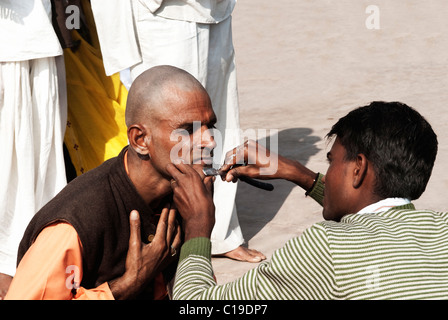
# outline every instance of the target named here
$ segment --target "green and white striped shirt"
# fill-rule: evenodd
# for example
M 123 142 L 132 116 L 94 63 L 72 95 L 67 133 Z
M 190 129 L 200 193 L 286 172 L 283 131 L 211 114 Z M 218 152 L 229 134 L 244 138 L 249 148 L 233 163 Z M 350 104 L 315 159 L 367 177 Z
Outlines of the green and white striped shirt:
M 195 238 L 185 243 L 182 248 L 174 288 L 174 299 L 372 299 L 448 299 L 448 214 L 426 210 L 416 210 L 412 204 L 395 207 L 384 212 L 369 214 L 352 214 L 344 216 L 340 222 L 325 221 L 315 224 L 304 232 L 300 237 L 293 238 L 273 254 L 271 260 L 260 263 L 258 267 L 248 272 L 241 278 L 223 285 L 216 285 L 211 264 L 211 244 L 208 238 Z M 320 180 L 310 195 L 321 204 L 323 187 Z

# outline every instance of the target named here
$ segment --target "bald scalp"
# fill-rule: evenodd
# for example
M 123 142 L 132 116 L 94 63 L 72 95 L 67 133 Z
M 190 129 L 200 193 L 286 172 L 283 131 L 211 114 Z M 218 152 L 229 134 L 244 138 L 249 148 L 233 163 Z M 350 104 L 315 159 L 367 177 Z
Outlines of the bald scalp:
M 205 89 L 197 79 L 189 73 L 179 68 L 172 66 L 164 65 L 154 67 L 147 70 L 137 77 L 129 90 L 125 114 L 126 124 L 128 128 L 132 125 L 146 123 L 151 124 L 169 111 L 167 107 L 167 101 L 171 99 L 175 98 L 176 92 L 183 91 L 190 91 L 199 90 L 206 93 Z

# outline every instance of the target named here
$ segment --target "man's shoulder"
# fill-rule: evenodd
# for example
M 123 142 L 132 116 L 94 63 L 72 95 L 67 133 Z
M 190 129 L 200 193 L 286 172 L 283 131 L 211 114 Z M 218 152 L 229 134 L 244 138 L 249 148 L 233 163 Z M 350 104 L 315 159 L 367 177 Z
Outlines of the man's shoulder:
M 66 185 L 61 191 L 37 212 L 33 218 L 32 222 L 40 221 L 40 223 L 47 224 L 53 221 L 61 220 L 71 222 L 71 220 L 79 218 L 85 221 L 95 220 L 97 215 L 108 209 L 113 197 L 109 176 L 115 157 L 105 162 L 98 167 L 91 170 L 79 176 Z
M 412 208 L 408 208 L 396 207 L 381 213 L 377 215 L 378 219 L 389 220 L 394 221 L 398 223 L 410 223 L 421 224 L 422 222 L 433 223 L 448 223 L 448 212 L 437 211 L 430 209 L 419 209 L 412 206 Z
M 81 185 L 90 188 L 94 188 L 99 185 L 103 184 L 107 179 L 107 178 L 111 173 L 117 165 L 117 157 L 115 157 L 107 160 L 97 167 L 90 170 L 78 176 L 69 183 L 67 185 L 64 189 L 77 187 Z
M 74 209 L 81 206 L 92 206 L 99 202 L 102 202 L 107 199 L 107 194 L 110 193 L 110 188 L 109 175 L 112 162 L 106 162 L 101 165 L 79 176 L 66 185 L 54 198 L 49 201 L 47 205 L 43 207 L 43 210 L 55 209 L 59 210 L 65 207 L 70 207 Z
M 394 234 L 406 230 L 414 230 L 414 232 L 429 230 L 430 227 L 448 231 L 448 212 L 441 212 L 427 209 L 391 208 L 392 209 L 379 213 L 350 214 L 343 217 L 340 222 L 330 221 L 324 221 L 313 224 L 312 229 L 325 233 L 331 239 L 349 239 L 373 237 L 378 237 L 384 234 Z

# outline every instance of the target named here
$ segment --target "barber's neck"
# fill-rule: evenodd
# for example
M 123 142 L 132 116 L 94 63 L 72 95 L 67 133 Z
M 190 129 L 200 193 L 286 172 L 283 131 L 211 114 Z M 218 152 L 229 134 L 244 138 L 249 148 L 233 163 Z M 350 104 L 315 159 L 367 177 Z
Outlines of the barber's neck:
M 354 213 L 358 212 L 364 208 L 376 203 L 382 200 L 384 200 L 384 198 L 377 195 L 374 191 L 374 187 L 373 184 L 371 188 L 363 188 L 363 190 L 356 195 L 355 201 L 353 201 L 354 205 L 351 211 L 353 213 Z
M 152 165 L 150 160 L 143 160 L 135 153 L 128 150 L 125 155 L 125 166 L 127 174 L 142 198 L 152 209 L 156 209 L 166 197 L 172 193 L 170 182 L 159 173 Z

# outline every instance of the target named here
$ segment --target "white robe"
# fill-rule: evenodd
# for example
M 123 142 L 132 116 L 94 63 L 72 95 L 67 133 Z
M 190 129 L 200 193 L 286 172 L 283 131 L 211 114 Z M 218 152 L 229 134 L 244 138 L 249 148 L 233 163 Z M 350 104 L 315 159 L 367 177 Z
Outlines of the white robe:
M 0 85 L 0 146 L 2 153 L 0 160 L 0 273 L 15 275 L 17 250 L 24 231 L 33 215 L 66 185 L 66 178 L 63 151 L 63 141 L 66 119 L 65 72 L 61 46 L 51 24 L 51 7 L 50 0 L 39 0 L 15 1 L 0 0 Z

